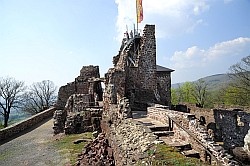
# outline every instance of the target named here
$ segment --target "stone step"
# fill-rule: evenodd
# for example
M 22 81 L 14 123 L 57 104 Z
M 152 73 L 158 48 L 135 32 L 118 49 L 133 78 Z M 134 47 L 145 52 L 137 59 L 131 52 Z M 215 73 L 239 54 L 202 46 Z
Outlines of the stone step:
M 199 160 L 200 156 L 199 152 L 196 151 L 192 149 L 190 150 L 186 150 L 181 152 L 181 154 L 186 155 L 184 156 L 189 157 L 198 158 Z
M 161 131 L 168 131 L 169 129 L 169 127 L 167 126 L 149 126 L 149 128 L 152 132 Z
M 158 136 L 158 137 L 167 136 L 173 136 L 174 134 L 174 132 L 172 131 L 155 131 L 152 133 Z
M 192 149 L 190 144 L 188 143 L 183 144 L 185 143 L 174 143 L 169 145 L 173 147 L 176 149 L 181 152 L 183 151 L 187 151 Z
M 191 148 L 191 144 L 182 140 L 178 139 L 176 139 L 172 136 L 168 137 L 160 137 L 159 139 L 163 141 L 168 145 L 172 147 L 173 147 L 179 151 L 185 151 L 193 149 Z

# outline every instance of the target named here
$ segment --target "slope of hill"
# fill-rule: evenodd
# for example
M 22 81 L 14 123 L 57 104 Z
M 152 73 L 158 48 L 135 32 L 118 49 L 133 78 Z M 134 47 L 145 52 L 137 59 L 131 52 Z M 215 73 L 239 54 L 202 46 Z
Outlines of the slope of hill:
M 217 75 L 208 76 L 200 79 L 202 79 L 208 84 L 208 88 L 209 92 L 211 90 L 217 90 L 221 89 L 221 88 L 226 86 L 230 81 L 230 79 L 228 75 L 226 74 L 215 74 Z M 185 83 L 175 83 L 177 84 L 172 84 L 172 88 L 178 88 L 178 87 L 183 85 Z M 196 82 L 195 80 L 194 82 Z

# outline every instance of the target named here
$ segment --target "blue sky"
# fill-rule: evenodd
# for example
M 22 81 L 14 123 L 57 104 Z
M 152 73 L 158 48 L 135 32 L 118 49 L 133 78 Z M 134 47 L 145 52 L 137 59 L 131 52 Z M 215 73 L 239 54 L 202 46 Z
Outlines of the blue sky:
M 122 37 L 127 25 L 131 30 L 135 21 L 135 0 L 56 0 L 0 0 L 0 77 L 10 76 L 23 81 L 27 84 L 44 80 L 51 80 L 58 86 L 64 85 L 74 80 L 79 74 L 80 69 L 84 65 L 99 65 L 102 77 L 112 65 L 112 57 L 118 54 Z M 157 50 L 157 63 L 175 70 L 172 75 L 172 83 L 188 81 L 192 81 L 205 76 L 221 73 L 226 73 L 231 65 L 237 62 L 242 58 L 250 54 L 250 0 L 245 0 L 143 0 L 144 18 L 143 22 L 139 25 L 139 29 L 143 29 L 145 24 L 156 24 Z

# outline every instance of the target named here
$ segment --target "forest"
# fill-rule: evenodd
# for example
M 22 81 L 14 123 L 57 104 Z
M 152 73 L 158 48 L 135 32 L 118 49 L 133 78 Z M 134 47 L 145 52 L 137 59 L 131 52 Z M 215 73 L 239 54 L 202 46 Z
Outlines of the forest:
M 223 79 L 223 82 L 219 79 L 212 81 L 208 79 L 200 79 L 194 82 L 186 82 L 182 84 L 177 84 L 177 87 L 171 89 L 171 93 L 172 97 L 171 101 L 173 105 L 180 103 L 191 103 L 195 104 L 200 107 L 209 108 L 213 108 L 214 104 L 236 105 L 243 106 L 250 106 L 250 54 L 249 56 L 242 58 L 241 61 L 231 66 L 227 75 L 221 75 L 221 79 Z

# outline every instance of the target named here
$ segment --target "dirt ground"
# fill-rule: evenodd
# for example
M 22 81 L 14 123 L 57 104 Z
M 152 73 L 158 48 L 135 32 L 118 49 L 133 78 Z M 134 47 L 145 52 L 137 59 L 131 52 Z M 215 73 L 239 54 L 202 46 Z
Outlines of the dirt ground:
M 64 165 L 70 161 L 66 158 L 68 157 L 61 156 L 58 150 L 53 147 L 51 141 L 54 139 L 52 125 L 53 127 L 53 120 L 49 119 L 39 126 L 33 130 L 26 133 L 10 141 L 5 143 L 0 146 L 0 166 L 60 166 Z

